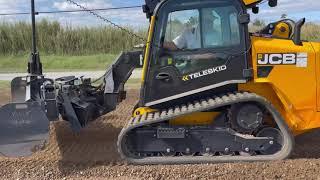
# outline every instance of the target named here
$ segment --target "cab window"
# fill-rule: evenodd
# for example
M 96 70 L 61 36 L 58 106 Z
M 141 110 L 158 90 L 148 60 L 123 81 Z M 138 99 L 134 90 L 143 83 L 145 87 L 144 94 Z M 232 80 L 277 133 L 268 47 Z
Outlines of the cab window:
M 185 48 L 190 49 L 194 49 L 201 48 L 201 43 L 200 34 L 197 27 L 199 24 L 199 11 L 197 10 L 186 10 L 182 11 L 179 11 L 173 12 L 169 14 L 168 19 L 165 37 L 165 41 L 168 42 L 174 42 L 176 46 L 180 49 L 184 49 Z
M 227 57 L 217 58 L 214 53 L 216 50 L 229 48 L 232 49 L 236 46 L 240 46 L 241 42 L 240 33 L 240 26 L 238 20 L 238 11 L 233 5 L 226 5 L 210 8 L 203 8 L 175 11 L 168 14 L 167 20 L 163 34 L 163 48 L 165 53 L 161 53 L 158 64 L 162 66 L 172 65 L 176 67 L 181 74 L 186 74 L 196 72 L 203 69 L 220 65 L 227 61 Z
M 169 13 L 168 18 L 167 24 L 165 32 L 165 42 L 172 42 L 176 45 L 178 49 L 189 49 L 210 48 L 227 46 L 240 44 L 240 40 L 239 25 L 237 17 L 237 10 L 232 6 L 228 6 L 226 7 L 206 8 L 190 10 L 177 11 Z

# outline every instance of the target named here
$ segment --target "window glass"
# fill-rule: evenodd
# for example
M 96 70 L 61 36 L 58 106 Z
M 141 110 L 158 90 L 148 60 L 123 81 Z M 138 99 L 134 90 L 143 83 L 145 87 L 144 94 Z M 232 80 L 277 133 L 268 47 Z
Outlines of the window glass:
M 222 33 L 223 29 L 222 24 L 222 17 L 213 9 L 205 8 L 207 9 L 202 9 L 202 34 L 203 44 L 205 48 L 217 46 L 221 46 L 223 42 L 222 41 Z
M 177 11 L 169 13 L 164 34 L 164 46 L 167 51 L 161 56 L 157 64 L 161 66 L 173 65 L 178 69 L 181 74 L 186 74 L 200 71 L 204 69 L 221 65 L 227 61 L 228 57 L 219 57 L 210 49 L 226 48 L 230 47 L 234 50 L 234 46 L 240 46 L 241 42 L 240 33 L 240 26 L 238 20 L 238 11 L 234 6 L 228 5 L 223 6 L 221 5 L 210 8 L 203 8 L 187 10 Z M 208 49 L 208 52 L 196 51 L 187 51 L 192 50 L 203 49 Z M 167 53 L 168 50 L 171 53 Z
M 231 42 L 230 40 L 231 45 L 235 45 L 240 44 L 240 38 L 239 25 L 237 15 L 236 13 L 231 13 L 229 18 L 230 22 L 231 32 Z
M 203 46 L 204 48 L 225 47 L 236 45 L 240 44 L 240 40 L 239 25 L 237 17 L 236 9 L 232 6 L 225 7 L 209 8 L 204 8 L 201 10 L 202 14 L 202 32 Z
M 165 42 L 174 42 L 176 46 L 180 49 L 192 49 L 201 48 L 201 42 L 200 33 L 198 32 L 199 20 L 199 11 L 197 10 L 185 10 L 183 11 L 178 11 L 170 13 L 168 17 L 168 21 L 167 25 L 165 38 Z

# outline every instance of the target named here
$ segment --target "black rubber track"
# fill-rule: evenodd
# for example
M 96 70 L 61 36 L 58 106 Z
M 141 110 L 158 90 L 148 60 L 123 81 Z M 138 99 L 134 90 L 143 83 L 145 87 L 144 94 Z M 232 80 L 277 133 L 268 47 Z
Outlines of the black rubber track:
M 288 158 L 293 150 L 294 144 L 294 138 L 287 125 L 281 115 L 273 105 L 267 100 L 265 98 L 253 93 L 245 92 L 235 92 L 212 98 L 209 98 L 205 100 L 198 101 L 177 107 L 157 112 L 148 113 L 143 115 L 132 118 L 128 123 L 126 127 L 124 127 L 119 135 L 117 144 L 119 153 L 123 159 L 130 163 L 137 164 L 182 164 L 215 163 L 219 163 L 243 161 L 267 161 L 280 160 Z M 180 156 L 168 157 L 164 156 L 158 157 L 137 157 L 126 150 L 126 135 L 133 129 L 147 125 L 163 122 L 183 115 L 192 114 L 190 113 L 205 111 L 238 103 L 244 103 L 246 102 L 255 102 L 266 108 L 270 113 L 282 133 L 284 140 L 282 149 L 275 154 L 271 155 L 238 156 Z

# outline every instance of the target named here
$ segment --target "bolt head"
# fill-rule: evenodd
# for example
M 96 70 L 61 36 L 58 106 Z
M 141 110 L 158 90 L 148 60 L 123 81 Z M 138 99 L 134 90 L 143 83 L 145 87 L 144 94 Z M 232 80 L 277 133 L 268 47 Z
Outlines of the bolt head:
M 269 144 L 272 145 L 274 144 L 274 141 L 269 141 Z
M 246 152 L 249 152 L 250 149 L 247 147 L 245 149 Z
M 229 152 L 229 148 L 225 148 L 225 152 Z
M 168 148 L 166 149 L 167 153 L 170 153 L 171 152 L 170 148 Z
M 210 148 L 206 148 L 206 151 L 207 153 L 210 152 Z

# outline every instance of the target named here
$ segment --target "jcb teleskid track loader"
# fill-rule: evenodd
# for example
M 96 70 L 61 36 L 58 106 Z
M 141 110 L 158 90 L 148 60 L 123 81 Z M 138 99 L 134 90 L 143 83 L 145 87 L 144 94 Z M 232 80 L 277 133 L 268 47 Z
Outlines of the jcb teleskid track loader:
M 306 19 L 295 22 L 287 19 L 272 23 L 257 33 L 248 33 L 248 26 L 251 17 L 246 11 L 251 8 L 256 14 L 261 0 L 147 0 L 143 9 L 150 21 L 149 33 L 144 51 L 122 52 L 114 63 L 107 71 L 103 78 L 103 83 L 95 87 L 89 78 L 65 77 L 54 80 L 46 78 L 42 75 L 42 70 L 34 39 L 32 57 L 28 67 L 29 76 L 19 77 L 12 81 L 12 102 L 0 108 L 0 152 L 7 156 L 18 156 L 29 155 L 42 147 L 48 136 L 49 122 L 61 118 L 69 122 L 73 131 L 78 131 L 92 121 L 105 114 L 115 110 L 116 106 L 125 98 L 124 85 L 135 68 L 139 68 L 143 64 L 143 72 L 140 98 L 134 109 L 132 117 L 120 133 L 117 144 L 120 155 L 130 163 L 143 164 L 199 163 L 278 160 L 287 158 L 293 150 L 295 135 L 320 127 L 320 43 L 301 41 L 300 34 Z M 272 8 L 277 5 L 277 0 L 268 0 L 269 4 Z M 33 22 L 34 28 L 34 6 L 32 6 Z

